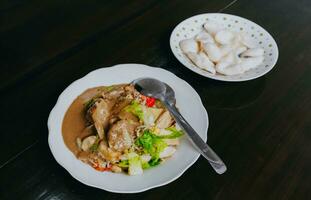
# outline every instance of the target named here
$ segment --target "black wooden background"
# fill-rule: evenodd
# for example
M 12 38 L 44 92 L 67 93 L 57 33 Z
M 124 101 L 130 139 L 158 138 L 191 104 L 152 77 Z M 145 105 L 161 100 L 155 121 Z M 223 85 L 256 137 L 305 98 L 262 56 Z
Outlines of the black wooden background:
M 311 199 L 311 78 L 311 0 L 253 0 L 249 1 L 243 0 L 138 0 L 134 1 L 118 0 L 109 1 L 55 0 L 1 0 L 0 5 L 0 113 L 1 132 L 0 139 L 0 199 L 128 199 L 290 199 Z M 165 186 L 137 194 L 115 194 L 86 186 L 72 178 L 54 159 L 47 144 L 47 118 L 59 95 L 70 83 L 96 68 L 114 65 L 120 63 L 140 63 L 167 69 L 191 84 L 200 95 L 210 117 L 209 142 L 228 165 L 228 171 L 222 176 L 215 174 L 206 161 L 201 158 L 177 180 Z M 237 83 L 228 83 L 211 80 L 196 74 L 181 65 L 174 57 L 169 48 L 169 36 L 174 27 L 181 21 L 191 16 L 208 12 L 222 12 L 241 16 L 249 19 L 262 26 L 272 34 L 278 44 L 280 55 L 276 67 L 265 76 L 252 81 Z

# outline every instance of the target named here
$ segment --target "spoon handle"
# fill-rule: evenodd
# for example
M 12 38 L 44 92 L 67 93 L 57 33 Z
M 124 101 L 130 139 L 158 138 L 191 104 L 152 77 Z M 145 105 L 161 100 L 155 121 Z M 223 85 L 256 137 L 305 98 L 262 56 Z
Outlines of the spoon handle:
M 173 116 L 178 124 L 188 136 L 190 140 L 194 145 L 200 152 L 209 162 L 215 171 L 219 174 L 223 174 L 226 170 L 226 166 L 223 162 L 218 156 L 202 139 L 190 125 L 184 118 L 180 113 L 175 106 L 176 105 L 172 105 L 165 101 L 163 101 L 163 102 L 165 106 L 170 112 Z

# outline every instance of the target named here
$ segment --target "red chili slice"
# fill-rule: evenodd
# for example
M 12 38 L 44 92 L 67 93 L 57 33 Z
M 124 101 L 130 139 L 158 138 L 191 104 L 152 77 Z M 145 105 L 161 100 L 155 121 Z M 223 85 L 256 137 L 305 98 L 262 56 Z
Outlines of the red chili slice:
M 155 103 L 156 99 L 151 97 L 146 97 L 146 105 L 149 107 L 153 107 Z
M 98 163 L 94 163 L 92 166 L 95 170 L 103 172 L 106 171 L 111 171 L 112 167 L 112 165 L 108 165 L 107 167 L 100 167 Z

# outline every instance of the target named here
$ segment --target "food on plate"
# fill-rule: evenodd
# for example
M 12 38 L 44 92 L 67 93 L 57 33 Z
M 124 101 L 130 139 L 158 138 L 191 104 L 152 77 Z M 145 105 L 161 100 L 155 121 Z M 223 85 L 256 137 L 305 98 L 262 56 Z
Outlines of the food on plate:
M 194 65 L 213 74 L 219 73 L 225 75 L 234 75 L 241 74 L 256 67 L 262 63 L 264 59 L 264 50 L 261 48 L 256 48 L 256 45 L 250 37 L 244 33 L 240 32 L 234 32 L 223 28 L 218 24 L 211 20 L 203 24 L 203 30 L 192 38 L 182 40 L 179 44 L 182 51 Z
M 217 73 L 216 72 L 214 67 L 214 63 L 209 59 L 207 55 L 202 52 L 201 52 L 198 54 L 191 52 L 189 52 L 186 54 L 191 61 L 196 65 L 201 68 L 206 70 L 212 73 L 213 74 Z
M 183 52 L 189 53 L 189 52 L 193 53 L 197 53 L 199 51 L 199 47 L 197 41 L 193 39 L 184 39 L 186 40 L 182 40 L 180 43 L 180 47 L 185 51 Z
M 232 42 L 234 38 L 234 33 L 230 31 L 226 30 L 222 30 L 218 32 L 217 32 L 215 36 L 215 41 L 222 45 L 230 45 Z
M 203 23 L 203 28 L 209 33 L 214 36 L 218 31 L 222 30 L 220 26 L 215 22 L 211 20 L 209 20 L 209 21 L 204 24 Z
M 63 120 L 62 129 L 63 138 L 66 145 L 74 154 L 78 159 L 88 164 L 98 171 L 127 172 L 130 175 L 135 175 L 142 174 L 144 170 L 158 165 L 170 157 L 175 153 L 179 143 L 179 139 L 183 134 L 170 114 L 161 103 L 153 98 L 144 96 L 137 91 L 132 84 L 118 84 L 120 85 L 102 86 L 88 89 L 75 99 L 68 109 Z
M 208 33 L 204 31 L 203 31 L 199 33 L 195 36 L 195 40 L 197 41 L 201 41 L 200 42 L 205 44 L 206 43 L 215 43 L 215 42 L 212 36 Z
M 203 49 L 204 51 L 203 53 L 205 52 L 210 60 L 216 63 L 221 59 L 223 55 L 221 49 L 214 43 L 206 43 L 203 45 Z

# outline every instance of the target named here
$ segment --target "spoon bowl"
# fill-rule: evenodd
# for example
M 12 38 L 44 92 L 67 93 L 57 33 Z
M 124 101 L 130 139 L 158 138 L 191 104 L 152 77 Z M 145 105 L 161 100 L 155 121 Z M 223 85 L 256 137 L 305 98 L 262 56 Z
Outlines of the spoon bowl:
M 162 100 L 165 95 L 166 91 L 166 85 L 162 82 L 156 79 L 145 77 L 147 78 L 142 78 L 134 80 L 132 83 L 137 91 L 141 93 L 146 96 L 153 97 Z
M 223 162 L 218 156 L 202 139 L 198 134 L 179 112 L 175 105 L 175 94 L 172 88 L 168 85 L 156 79 L 150 78 L 141 78 L 133 81 L 134 86 L 138 91 L 144 95 L 155 98 L 161 101 L 163 104 L 174 118 L 176 122 L 187 135 L 190 140 L 196 148 L 209 162 L 215 171 L 219 174 L 221 174 L 225 172 L 227 168 Z

